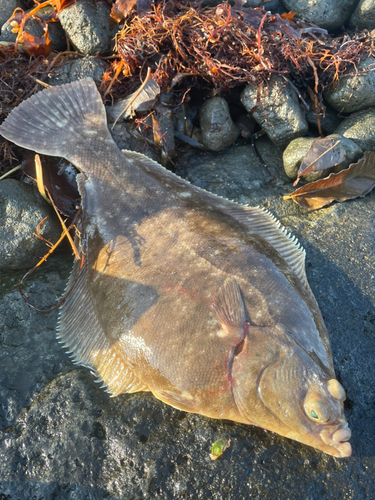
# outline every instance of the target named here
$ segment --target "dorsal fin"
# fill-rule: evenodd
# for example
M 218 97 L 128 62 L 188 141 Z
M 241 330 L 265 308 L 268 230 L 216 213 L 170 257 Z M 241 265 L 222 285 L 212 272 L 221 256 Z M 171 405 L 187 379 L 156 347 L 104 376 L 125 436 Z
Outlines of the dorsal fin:
M 310 290 L 305 271 L 305 251 L 299 243 L 295 236 L 290 235 L 277 219 L 266 210 L 258 207 L 236 207 L 234 206 L 224 210 L 236 219 L 244 224 L 272 245 L 289 265 L 299 278 L 307 290 Z
M 240 288 L 235 278 L 227 278 L 223 285 L 218 292 L 211 306 L 218 322 L 220 323 L 223 336 L 225 336 L 234 329 L 238 329 L 242 330 L 246 320 L 246 311 Z
M 129 393 L 149 390 L 133 373 L 125 364 L 123 358 L 113 345 L 109 343 L 97 319 L 88 288 L 88 267 L 86 262 L 80 272 L 72 292 L 68 295 L 60 313 L 57 330 L 57 337 L 72 356 L 73 362 L 88 367 L 97 375 L 98 381 L 102 381 L 105 388 L 114 396 L 125 392 Z M 69 290 L 73 284 L 79 271 L 79 261 L 76 261 L 66 289 Z

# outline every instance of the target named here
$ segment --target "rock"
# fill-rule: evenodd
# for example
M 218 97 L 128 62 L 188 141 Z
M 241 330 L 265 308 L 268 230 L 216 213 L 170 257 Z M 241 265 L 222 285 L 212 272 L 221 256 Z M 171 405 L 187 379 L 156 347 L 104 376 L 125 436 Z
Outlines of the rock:
M 214 191 L 226 192 L 237 201 L 266 207 L 297 237 L 306 250 L 306 268 L 308 278 L 328 328 L 336 373 L 347 391 L 346 414 L 352 431 L 353 457 L 341 460 L 259 428 L 227 421 L 215 420 L 174 409 L 145 392 L 121 395 L 113 398 L 100 389 L 87 369 L 73 364 L 55 337 L 57 310 L 40 315 L 24 303 L 14 286 L 19 279 L 19 272 L 2 272 L 0 278 L 0 496 L 8 500 L 53 499 L 65 500 L 142 499 L 186 499 L 271 500 L 316 500 L 330 498 L 372 499 L 375 488 L 375 452 L 373 403 L 375 396 L 375 288 L 374 284 L 375 192 L 352 202 L 337 203 L 318 212 L 306 213 L 291 201 L 281 199 L 288 187 L 264 183 L 257 157 L 241 146 L 222 153 L 199 153 L 192 161 L 195 181 Z M 48 264 L 31 275 L 24 288 L 33 304 L 46 307 L 61 295 L 71 267 L 71 261 L 53 257 Z M 231 446 L 215 463 L 209 457 L 212 443 L 223 437 L 231 439 Z M 267 139 L 263 150 L 270 155 L 276 150 Z M 281 155 L 278 151 L 274 166 L 282 169 Z M 218 169 L 209 163 L 222 158 Z M 233 163 L 237 166 L 234 178 L 230 167 Z M 272 163 L 272 156 L 264 156 L 267 163 Z
M 343 136 L 353 141 L 364 151 L 375 151 L 375 110 L 369 110 L 369 111 L 356 114 L 355 116 L 350 116 L 343 121 L 336 130 L 335 133 Z
M 253 117 L 268 135 L 273 143 L 281 148 L 285 148 L 290 141 L 306 134 L 308 127 L 305 117 L 299 105 L 298 97 L 294 90 L 287 85 L 287 84 L 281 77 L 273 75 L 268 82 L 263 88 L 258 108 L 252 114 Z M 257 86 L 251 84 L 246 86 L 241 95 L 241 101 L 248 112 L 251 112 L 256 105 L 257 101 Z
M 360 0 L 360 1 L 350 19 L 349 24 L 351 28 L 360 30 L 367 29 L 370 31 L 375 29 L 375 0 Z
M 358 160 L 363 156 L 363 151 L 356 143 L 344 137 L 337 134 L 333 134 L 326 137 L 331 138 L 335 141 L 340 141 L 336 147 L 342 149 L 344 153 L 344 160 L 335 166 L 303 176 L 303 180 L 310 182 L 326 177 L 330 172 L 339 172 Z M 288 145 L 283 154 L 283 161 L 284 169 L 289 178 L 295 179 L 296 178 L 303 159 L 305 157 L 316 138 L 298 138 L 294 140 Z
M 206 101 L 201 108 L 199 116 L 202 141 L 205 147 L 212 151 L 218 151 L 229 147 L 238 137 L 240 133 L 239 129 L 234 123 L 231 118 L 228 105 L 224 98 L 215 97 Z
M 319 26 L 328 30 L 340 28 L 351 15 L 358 1 L 359 0 L 280 0 L 286 9 L 297 13 L 298 16 Z
M 86 57 L 71 61 L 68 62 L 62 66 L 55 68 L 52 72 L 52 77 L 48 78 L 48 83 L 52 85 L 59 85 L 90 77 L 94 79 L 98 84 L 109 65 L 107 62 L 92 56 L 86 56 Z
M 332 134 L 336 129 L 342 121 L 342 118 L 337 116 L 337 112 L 333 110 L 330 106 L 325 106 L 324 116 L 319 116 L 320 120 L 320 125 L 322 132 L 326 135 Z M 317 120 L 315 111 L 311 108 L 306 114 L 306 119 L 308 123 L 314 130 L 318 131 Z
M 0 0 L 0 28 L 5 24 L 12 15 L 15 9 L 19 7 L 23 7 L 20 0 Z
M 316 138 L 314 137 L 301 137 L 295 139 L 289 143 L 283 153 L 283 164 L 285 172 L 290 179 L 296 179 L 299 168 L 303 159 L 309 150 Z
M 239 196 L 239 192 L 243 196 L 251 196 L 254 190 L 266 186 L 270 178 L 260 164 L 256 153 L 252 145 L 241 145 L 221 153 L 214 154 L 210 153 L 194 152 L 190 155 L 184 156 L 178 159 L 176 165 L 176 172 L 194 184 L 204 189 L 214 189 L 215 193 L 227 199 L 233 199 Z M 267 165 L 271 178 L 280 178 L 281 151 L 274 147 L 268 138 L 264 137 L 257 141 L 257 146 L 264 161 Z
M 52 49 L 57 52 L 62 51 L 66 49 L 66 39 L 64 31 L 61 26 L 60 22 L 50 22 L 48 25 L 48 31 L 52 46 Z M 37 20 L 30 18 L 25 23 L 24 31 L 29 34 L 37 37 L 41 37 L 45 34 L 42 25 Z M 12 32 L 12 27 L 9 22 L 5 22 L 1 29 L 1 35 L 4 40 L 10 42 L 15 42 L 18 34 Z M 37 13 L 38 16 L 46 20 L 54 9 L 50 6 L 42 7 Z
M 93 0 L 79 0 L 79 1 L 62 10 L 59 15 L 59 19 L 61 24 L 75 48 L 82 53 L 89 55 L 95 55 L 97 52 L 104 53 L 112 49 L 114 44 L 113 40 L 117 27 L 110 21 L 109 12 L 109 7 L 106 3 L 102 2 L 97 3 Z
M 33 266 L 49 251 L 45 243 L 34 235 L 37 227 L 44 217 L 49 217 L 41 226 L 40 233 L 43 237 L 54 242 L 60 237 L 61 227 L 53 209 L 43 199 L 34 186 L 11 179 L 6 179 L 0 182 L 0 269 L 20 269 Z
M 345 77 L 345 73 L 341 75 L 338 85 L 332 90 L 328 88 L 324 93 L 324 98 L 332 107 L 338 111 L 348 113 L 361 110 L 370 107 L 375 106 L 375 57 L 369 57 L 361 60 L 357 67 L 359 74 L 355 76 Z M 351 67 L 346 73 L 355 74 L 355 69 Z M 359 72 L 364 71 L 364 73 Z

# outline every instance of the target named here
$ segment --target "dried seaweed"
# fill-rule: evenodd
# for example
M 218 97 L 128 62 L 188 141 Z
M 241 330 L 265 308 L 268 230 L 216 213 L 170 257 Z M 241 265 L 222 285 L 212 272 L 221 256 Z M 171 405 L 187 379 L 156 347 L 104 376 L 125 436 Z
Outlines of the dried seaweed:
M 235 10 L 225 3 L 213 8 L 202 9 L 199 3 L 188 3 L 175 0 L 156 3 L 150 11 L 132 14 L 117 37 L 117 52 L 123 62 L 122 74 L 126 77 L 138 76 L 140 69 L 145 74 L 149 66 L 153 69 L 152 77 L 160 86 L 163 91 L 169 88 L 177 75 L 194 77 L 194 85 L 213 88 L 216 94 L 242 84 L 249 83 L 258 84 L 272 73 L 281 74 L 291 80 L 309 83 L 317 95 L 321 96 L 322 91 L 330 82 L 337 81 L 342 74 L 351 67 L 354 71 L 361 56 L 374 50 L 374 39 L 361 35 L 346 36 L 333 39 L 322 29 L 289 15 L 270 14 L 262 9 L 249 9 Z

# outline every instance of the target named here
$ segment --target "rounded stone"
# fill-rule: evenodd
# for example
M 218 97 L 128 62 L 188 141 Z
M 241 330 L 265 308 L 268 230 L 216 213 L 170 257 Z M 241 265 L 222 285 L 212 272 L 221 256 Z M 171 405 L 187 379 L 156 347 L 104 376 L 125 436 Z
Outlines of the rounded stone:
M 375 151 L 375 110 L 373 109 L 366 112 L 360 113 L 345 119 L 334 132 L 354 141 L 363 151 Z
M 341 28 L 342 26 L 352 13 L 358 0 L 280 0 L 286 9 L 297 13 L 298 16 L 319 26 L 326 29 L 334 29 Z
M 239 129 L 234 123 L 231 118 L 227 102 L 222 98 L 218 97 L 214 97 L 205 102 L 200 111 L 200 125 L 203 143 L 206 148 L 212 151 L 218 151 L 229 147 L 238 137 L 240 133 Z
M 285 172 L 288 177 L 292 179 L 296 179 L 301 163 L 303 159 L 309 150 L 312 144 L 316 138 L 312 137 L 301 137 L 293 140 L 289 144 L 286 148 L 283 153 L 283 164 Z
M 252 113 L 252 116 L 267 134 L 273 143 L 280 148 L 285 148 L 291 140 L 305 135 L 308 129 L 308 125 L 305 117 L 300 107 L 298 97 L 295 91 L 279 76 L 272 75 L 267 84 L 262 88 L 259 106 L 257 107 L 258 100 L 258 87 L 255 85 L 247 85 L 241 95 L 241 101 L 247 111 Z
M 357 67 L 358 74 L 354 74 L 355 70 L 352 66 L 345 72 L 353 75 L 345 78 L 345 73 L 340 77 L 338 85 L 333 89 L 327 89 L 324 93 L 324 97 L 328 104 L 338 111 L 348 113 L 361 110 L 370 107 L 375 106 L 375 72 L 373 71 L 375 67 L 375 57 L 369 57 L 360 61 Z
M 48 79 L 48 83 L 54 86 L 72 82 L 89 77 L 93 78 L 95 82 L 99 82 L 109 65 L 108 63 L 92 56 L 86 56 L 86 57 L 71 61 L 53 70 L 52 77 Z
M 39 232 L 44 238 L 53 242 L 57 241 L 61 233 L 61 227 L 53 210 L 40 195 L 35 187 L 13 179 L 6 179 L 0 182 L 0 269 L 20 269 L 34 266 L 49 250 L 45 242 L 35 236 L 37 226 L 44 218 L 48 217 L 41 226 Z
M 350 28 L 361 30 L 366 29 L 371 30 L 375 29 L 375 0 L 360 0 L 360 1 L 350 19 L 349 24 Z
M 93 0 L 81 0 L 60 11 L 59 18 L 62 26 L 75 48 L 82 53 L 94 56 L 97 52 L 104 53 L 112 49 L 114 44 L 113 39 L 118 27 L 110 21 L 109 11 L 109 7 L 106 3 L 102 2 L 97 3 Z

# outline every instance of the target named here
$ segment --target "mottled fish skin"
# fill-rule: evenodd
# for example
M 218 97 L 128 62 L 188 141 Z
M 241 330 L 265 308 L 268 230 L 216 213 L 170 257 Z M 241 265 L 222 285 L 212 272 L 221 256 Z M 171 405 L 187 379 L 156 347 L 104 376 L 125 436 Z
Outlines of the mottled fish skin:
M 317 304 L 307 282 L 304 269 L 304 253 L 269 214 L 259 209 L 243 207 L 194 187 L 143 155 L 118 149 L 108 132 L 104 107 L 93 81 L 88 79 L 43 91 L 27 100 L 12 112 L 0 128 L 1 135 L 20 146 L 44 154 L 65 157 L 79 169 L 78 181 L 84 215 L 82 219 L 83 246 L 86 257 L 81 272 L 79 261 L 75 265 L 67 289 L 76 281 L 74 289 L 67 297 L 60 314 L 58 336 L 77 362 L 91 368 L 113 396 L 125 392 L 150 391 L 159 399 L 182 410 L 259 426 L 314 447 L 336 457 L 346 457 L 351 454 L 350 431 L 343 412 L 344 390 L 335 377 L 328 335 Z

